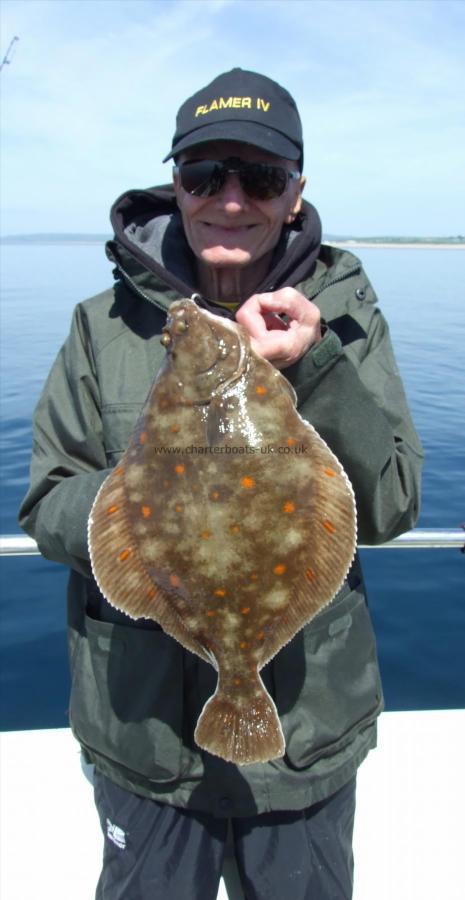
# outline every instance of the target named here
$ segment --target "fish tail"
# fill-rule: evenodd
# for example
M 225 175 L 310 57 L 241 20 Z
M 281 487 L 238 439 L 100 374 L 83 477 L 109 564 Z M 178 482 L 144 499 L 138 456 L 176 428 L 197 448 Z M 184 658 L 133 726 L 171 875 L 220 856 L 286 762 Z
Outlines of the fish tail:
M 194 735 L 196 742 L 201 748 L 230 762 L 240 765 L 269 761 L 284 755 L 286 745 L 274 702 L 266 690 L 258 673 L 255 685 L 256 691 L 241 702 L 218 689 L 214 696 L 207 701 L 199 718 Z

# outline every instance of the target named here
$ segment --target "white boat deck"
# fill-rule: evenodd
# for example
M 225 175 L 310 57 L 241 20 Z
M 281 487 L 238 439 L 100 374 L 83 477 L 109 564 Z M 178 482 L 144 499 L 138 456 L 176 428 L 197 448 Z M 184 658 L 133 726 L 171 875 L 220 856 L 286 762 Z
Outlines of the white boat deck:
M 465 900 L 464 852 L 465 768 L 465 710 L 448 711 L 384 713 L 379 724 L 379 747 L 360 768 L 358 783 L 358 804 L 354 843 L 356 863 L 355 900 Z M 81 768 L 79 749 L 68 729 L 0 733 L 1 852 L 0 898 L 9 900 L 92 900 L 99 871 L 103 840 L 93 805 L 92 789 Z M 226 865 L 217 900 L 243 900 L 232 859 Z

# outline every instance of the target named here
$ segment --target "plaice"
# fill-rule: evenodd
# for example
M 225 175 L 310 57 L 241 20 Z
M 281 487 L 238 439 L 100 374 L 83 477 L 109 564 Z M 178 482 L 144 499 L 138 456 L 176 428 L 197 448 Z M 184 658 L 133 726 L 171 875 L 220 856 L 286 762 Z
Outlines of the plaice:
M 200 715 L 195 732 L 196 743 L 204 749 L 238 765 L 267 761 L 284 755 L 285 743 L 276 708 L 260 677 L 259 670 L 333 598 L 343 582 L 355 554 L 356 516 L 353 489 L 340 463 L 316 431 L 296 411 L 294 390 L 277 369 L 252 351 L 247 333 L 238 325 L 200 309 L 191 299 L 171 304 L 163 339 L 168 351 L 123 459 L 102 485 L 89 518 L 89 545 L 92 568 L 99 587 L 109 602 L 133 618 L 145 617 L 157 621 L 167 633 L 218 671 L 218 687 Z

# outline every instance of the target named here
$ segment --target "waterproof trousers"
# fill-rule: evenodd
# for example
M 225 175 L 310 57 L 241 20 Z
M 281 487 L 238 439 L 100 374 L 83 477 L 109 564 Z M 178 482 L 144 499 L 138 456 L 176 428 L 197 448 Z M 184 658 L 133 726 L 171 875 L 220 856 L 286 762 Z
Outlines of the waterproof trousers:
M 96 900 L 216 900 L 225 854 L 229 820 L 164 804 L 129 793 L 96 771 L 95 776 L 95 798 L 104 836 L 103 868 L 97 887 Z M 352 896 L 353 874 L 352 836 L 355 807 L 355 778 L 332 796 L 302 811 L 276 812 L 230 820 L 229 829 L 245 900 L 349 900 Z

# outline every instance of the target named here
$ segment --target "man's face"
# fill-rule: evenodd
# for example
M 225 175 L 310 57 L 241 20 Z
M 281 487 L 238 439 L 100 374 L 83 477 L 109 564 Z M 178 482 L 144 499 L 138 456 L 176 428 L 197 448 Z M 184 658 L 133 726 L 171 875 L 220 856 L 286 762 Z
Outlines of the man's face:
M 264 201 L 252 199 L 242 190 L 238 175 L 229 175 L 222 189 L 215 195 L 205 198 L 193 196 L 182 188 L 178 174 L 174 175 L 174 185 L 178 206 L 181 212 L 185 232 L 189 245 L 197 258 L 212 267 L 248 267 L 273 249 L 278 243 L 283 225 L 291 222 L 299 210 L 302 202 L 301 193 L 304 181 L 289 181 L 283 194 L 276 198 Z M 209 159 L 222 160 L 234 157 L 246 162 L 260 162 L 282 166 L 291 172 L 297 170 L 297 163 L 277 157 L 249 145 L 232 142 L 221 141 L 205 144 L 180 155 L 179 163 L 190 160 Z

